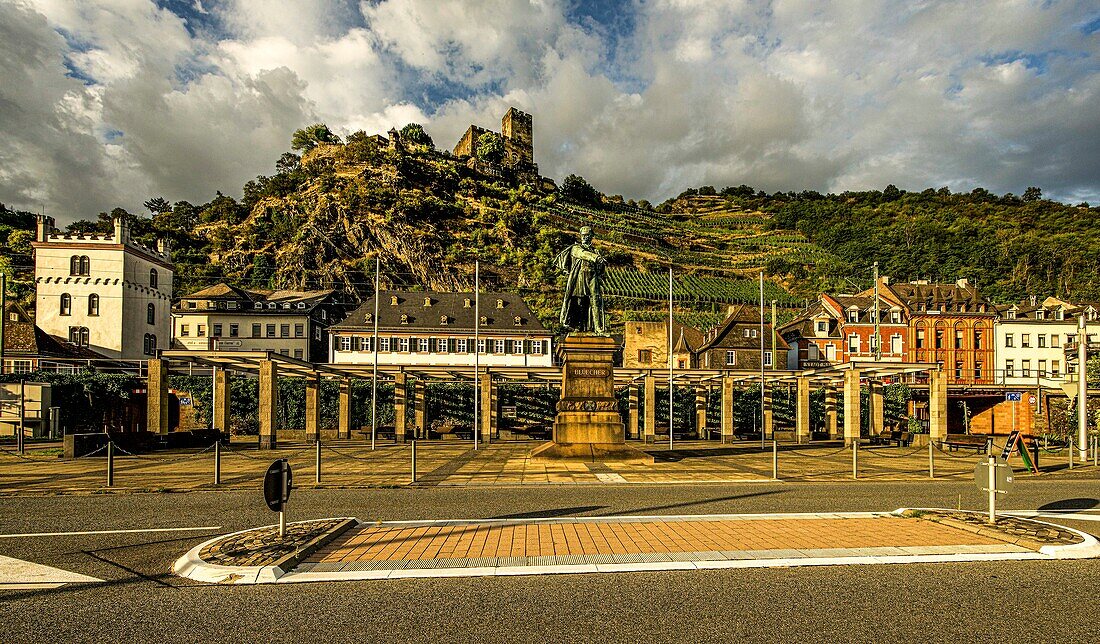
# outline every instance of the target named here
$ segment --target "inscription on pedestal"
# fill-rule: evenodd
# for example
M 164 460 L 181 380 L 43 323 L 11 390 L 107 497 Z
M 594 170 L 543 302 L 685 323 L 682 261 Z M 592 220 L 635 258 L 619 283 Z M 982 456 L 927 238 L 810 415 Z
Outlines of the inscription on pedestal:
M 618 411 L 618 404 L 616 400 L 562 400 L 557 403 L 557 411 L 561 412 L 568 411 L 585 411 L 589 412 L 602 411 Z
M 574 378 L 608 378 L 611 374 L 610 369 L 587 367 L 573 367 L 568 369 L 567 373 L 567 377 Z

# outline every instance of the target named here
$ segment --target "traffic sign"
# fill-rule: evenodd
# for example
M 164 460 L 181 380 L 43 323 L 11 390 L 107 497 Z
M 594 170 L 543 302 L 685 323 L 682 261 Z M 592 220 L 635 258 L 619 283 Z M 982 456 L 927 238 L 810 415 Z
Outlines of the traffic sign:
M 1011 402 L 1020 402 L 1022 399 L 1022 392 L 1006 392 L 1005 396 L 1005 400 Z
M 285 505 L 288 501 L 292 487 L 292 471 L 287 459 L 277 459 L 270 465 L 265 475 L 263 484 L 264 498 L 270 510 L 277 512 L 283 512 Z
M 995 463 L 995 491 L 1000 494 L 1006 494 L 1010 491 L 1014 484 L 1014 479 L 1011 467 L 1009 465 L 1001 463 Z M 977 464 L 974 471 L 975 481 L 979 490 L 989 492 L 989 471 L 990 463 L 987 461 L 982 461 Z

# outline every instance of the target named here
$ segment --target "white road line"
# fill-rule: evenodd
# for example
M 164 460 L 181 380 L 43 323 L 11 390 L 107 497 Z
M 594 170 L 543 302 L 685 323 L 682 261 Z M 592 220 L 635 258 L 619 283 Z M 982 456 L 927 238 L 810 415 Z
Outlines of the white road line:
M 0 589 L 55 588 L 68 583 L 87 583 L 102 582 L 100 579 L 32 562 L 12 558 L 0 555 Z
M 0 538 L 24 538 L 81 535 L 123 534 L 138 533 L 177 532 L 194 531 L 203 531 L 220 530 L 222 526 L 205 526 L 201 527 L 186 527 L 166 528 L 144 529 L 131 529 L 109 530 L 62 532 L 26 533 L 4 534 L 0 534 Z

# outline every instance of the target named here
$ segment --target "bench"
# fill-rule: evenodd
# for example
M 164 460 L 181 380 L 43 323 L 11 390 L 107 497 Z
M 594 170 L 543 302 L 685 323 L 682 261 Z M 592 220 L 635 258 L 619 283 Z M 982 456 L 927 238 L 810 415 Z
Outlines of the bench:
M 884 430 L 880 434 L 870 436 L 870 444 L 875 445 L 888 445 L 895 444 L 899 447 L 903 447 L 911 445 L 912 441 L 912 435 L 909 431 L 891 430 Z
M 988 453 L 991 438 L 986 436 L 976 435 L 954 434 L 948 434 L 942 443 L 952 451 L 962 448 L 969 449 L 974 449 L 979 453 Z

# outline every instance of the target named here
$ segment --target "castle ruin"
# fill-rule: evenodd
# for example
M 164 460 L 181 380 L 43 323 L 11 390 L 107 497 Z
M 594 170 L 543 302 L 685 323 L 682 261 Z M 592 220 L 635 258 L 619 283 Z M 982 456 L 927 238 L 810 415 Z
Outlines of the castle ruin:
M 504 143 L 505 151 L 502 165 L 519 175 L 538 176 L 538 167 L 533 160 L 533 120 L 531 115 L 511 107 L 502 119 L 500 135 Z M 476 162 L 477 144 L 478 138 L 491 131 L 473 124 L 468 129 L 453 149 L 453 154 L 457 157 L 467 157 Z

